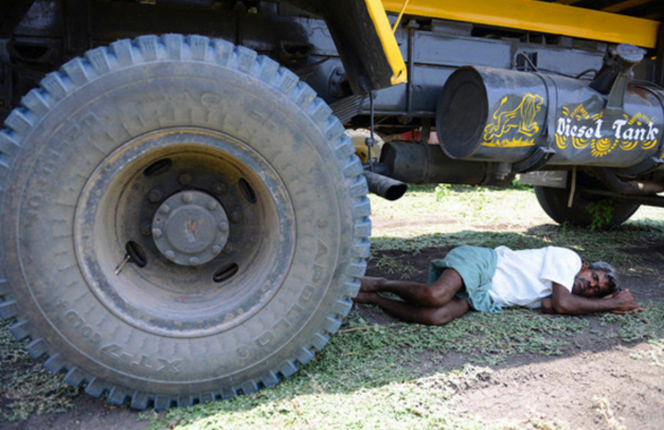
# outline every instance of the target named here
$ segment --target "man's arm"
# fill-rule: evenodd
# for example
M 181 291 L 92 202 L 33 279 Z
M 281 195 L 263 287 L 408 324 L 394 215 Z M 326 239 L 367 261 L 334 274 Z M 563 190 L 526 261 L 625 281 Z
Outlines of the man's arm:
M 628 290 L 616 292 L 615 294 L 602 298 L 588 298 L 575 295 L 560 284 L 553 283 L 552 294 L 552 298 L 547 298 L 542 301 L 542 310 L 546 313 L 555 313 L 573 315 L 579 315 L 600 312 L 631 313 L 643 310 L 635 301 L 633 296 Z

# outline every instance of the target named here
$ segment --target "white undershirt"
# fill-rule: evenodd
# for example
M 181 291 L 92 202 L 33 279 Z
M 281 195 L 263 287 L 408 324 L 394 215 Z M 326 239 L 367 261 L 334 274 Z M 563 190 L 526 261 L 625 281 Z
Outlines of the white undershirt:
M 551 295 L 553 282 L 560 284 L 571 292 L 575 277 L 581 269 L 582 263 L 580 258 L 575 252 L 568 249 L 550 246 L 545 248 L 539 249 L 514 251 L 506 247 L 502 246 L 497 248 L 497 267 L 489 289 L 489 293 L 493 300 L 504 307 L 515 306 L 524 306 L 532 308 L 540 308 L 542 299 Z

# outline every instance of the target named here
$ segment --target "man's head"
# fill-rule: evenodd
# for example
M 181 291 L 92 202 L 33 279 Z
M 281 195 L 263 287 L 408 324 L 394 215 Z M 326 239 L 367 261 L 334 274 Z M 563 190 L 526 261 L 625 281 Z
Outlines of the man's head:
M 615 270 L 610 264 L 603 262 L 596 262 L 589 265 L 584 263 L 581 270 L 575 277 L 572 293 L 576 295 L 588 297 L 603 297 L 613 293 L 619 289 L 617 275 Z

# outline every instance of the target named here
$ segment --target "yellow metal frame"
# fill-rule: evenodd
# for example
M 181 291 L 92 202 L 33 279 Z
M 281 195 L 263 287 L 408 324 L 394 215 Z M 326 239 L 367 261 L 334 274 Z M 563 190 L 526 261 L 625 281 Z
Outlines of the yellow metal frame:
M 405 14 L 468 22 L 582 38 L 615 43 L 628 43 L 647 48 L 656 48 L 660 22 L 559 4 L 528 0 L 410 0 L 406 8 Z M 386 11 L 400 13 L 406 0 L 382 0 Z
M 392 69 L 392 74 L 391 81 L 392 85 L 402 84 L 407 82 L 407 69 L 402 55 L 391 28 L 389 22 L 386 12 L 380 0 L 365 0 L 370 15 L 382 44 L 383 50 Z

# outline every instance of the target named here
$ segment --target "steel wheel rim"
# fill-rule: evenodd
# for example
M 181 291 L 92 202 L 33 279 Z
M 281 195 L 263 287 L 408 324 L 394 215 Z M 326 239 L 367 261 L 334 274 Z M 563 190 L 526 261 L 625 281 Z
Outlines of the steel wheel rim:
M 80 196 L 76 211 L 75 245 L 79 264 L 91 291 L 103 305 L 117 317 L 146 332 L 173 337 L 195 337 L 217 333 L 235 327 L 252 316 L 270 301 L 286 276 L 294 253 L 295 231 L 293 207 L 284 184 L 269 163 L 246 143 L 220 132 L 198 128 L 174 128 L 146 134 L 126 143 L 104 159 L 90 177 Z M 163 200 L 183 190 L 195 190 L 212 196 L 229 217 L 229 232 L 223 250 L 209 261 L 194 267 L 187 267 L 173 262 L 160 252 L 151 234 L 146 234 L 145 219 L 153 219 Z M 119 274 L 114 273 L 126 254 L 129 241 L 143 249 L 148 263 L 142 268 L 135 262 L 124 266 Z M 155 181 L 166 185 L 160 199 L 149 199 Z M 164 159 L 172 163 L 163 171 L 146 175 L 147 170 L 159 165 Z M 188 171 L 196 172 L 190 184 L 183 184 L 180 177 Z M 148 197 L 139 204 L 131 203 L 142 195 Z M 170 282 L 163 283 L 165 275 Z

